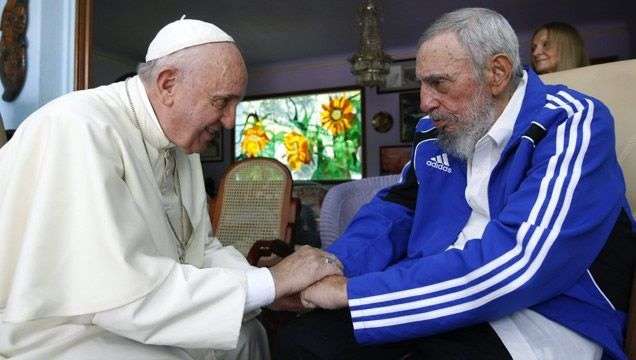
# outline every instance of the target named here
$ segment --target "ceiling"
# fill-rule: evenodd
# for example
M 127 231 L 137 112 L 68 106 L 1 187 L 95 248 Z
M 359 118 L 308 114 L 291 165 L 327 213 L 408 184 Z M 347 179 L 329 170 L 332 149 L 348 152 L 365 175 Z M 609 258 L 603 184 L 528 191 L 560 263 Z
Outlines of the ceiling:
M 164 25 L 179 18 L 184 14 L 191 18 L 213 22 L 234 37 L 244 53 L 249 66 L 258 66 L 277 62 L 356 52 L 359 40 L 355 20 L 360 0 L 186 0 L 94 0 L 95 7 L 94 30 L 94 42 L 96 49 L 138 61 L 142 61 L 148 44 L 156 32 Z M 507 18 L 518 33 L 529 32 L 541 24 L 550 21 L 564 21 L 576 25 L 614 21 L 623 21 L 630 25 L 632 38 L 636 37 L 636 0 L 592 0 L 570 1 L 546 0 L 504 0 L 482 1 L 449 0 L 443 1 L 407 0 L 379 0 L 382 11 L 381 29 L 385 48 L 392 48 L 413 46 L 421 33 L 433 20 L 443 13 L 465 6 L 479 6 L 491 8 L 500 12 Z

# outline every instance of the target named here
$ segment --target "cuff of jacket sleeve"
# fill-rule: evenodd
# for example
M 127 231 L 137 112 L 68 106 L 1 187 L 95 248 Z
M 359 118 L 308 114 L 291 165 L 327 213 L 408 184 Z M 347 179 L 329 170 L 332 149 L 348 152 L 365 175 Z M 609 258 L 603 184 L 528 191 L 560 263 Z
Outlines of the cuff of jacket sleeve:
M 270 271 L 266 268 L 253 268 L 246 271 L 247 287 L 245 308 L 244 312 L 246 313 L 270 304 L 275 300 L 275 285 Z

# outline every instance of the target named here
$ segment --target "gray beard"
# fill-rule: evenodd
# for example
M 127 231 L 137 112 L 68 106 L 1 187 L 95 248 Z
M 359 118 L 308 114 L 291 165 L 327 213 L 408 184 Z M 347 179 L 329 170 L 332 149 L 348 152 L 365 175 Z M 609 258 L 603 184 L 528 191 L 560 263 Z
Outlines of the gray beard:
M 432 119 L 445 119 L 448 124 L 452 124 L 456 126 L 456 130 L 452 133 L 448 133 L 440 129 L 438 133 L 438 142 L 440 147 L 452 156 L 465 160 L 472 158 L 475 148 L 476 143 L 486 134 L 496 120 L 495 113 L 494 101 L 480 93 L 470 105 L 466 116 L 461 118 L 451 114 L 442 114 L 430 113 Z

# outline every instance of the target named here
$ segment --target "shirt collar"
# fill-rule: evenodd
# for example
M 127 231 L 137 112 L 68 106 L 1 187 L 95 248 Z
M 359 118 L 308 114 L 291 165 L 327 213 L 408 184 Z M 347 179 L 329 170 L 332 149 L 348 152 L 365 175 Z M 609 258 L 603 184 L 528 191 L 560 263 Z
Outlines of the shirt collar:
M 135 76 L 132 81 L 140 99 L 143 105 L 143 109 L 140 109 L 139 120 L 138 118 L 141 133 L 144 138 L 149 144 L 159 150 L 171 148 L 175 146 L 165 135 L 162 129 L 150 102 L 144 86 L 139 76 Z
M 498 146 L 502 146 L 506 144 L 512 135 L 515 123 L 521 109 L 527 85 L 528 76 L 526 71 L 524 70 L 522 78 L 504 110 L 494 123 L 486 135 L 493 139 Z

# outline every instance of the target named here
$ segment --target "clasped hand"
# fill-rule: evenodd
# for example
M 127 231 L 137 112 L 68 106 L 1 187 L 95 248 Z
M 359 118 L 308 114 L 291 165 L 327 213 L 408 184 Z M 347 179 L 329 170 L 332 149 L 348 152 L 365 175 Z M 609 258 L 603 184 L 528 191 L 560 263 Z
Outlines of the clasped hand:
M 309 246 L 303 246 L 274 266 L 270 268 L 274 280 L 276 291 L 276 300 L 270 307 L 276 310 L 299 310 L 305 308 L 313 308 L 317 307 L 331 309 L 347 306 L 346 280 L 342 272 L 342 264 L 334 255 Z

